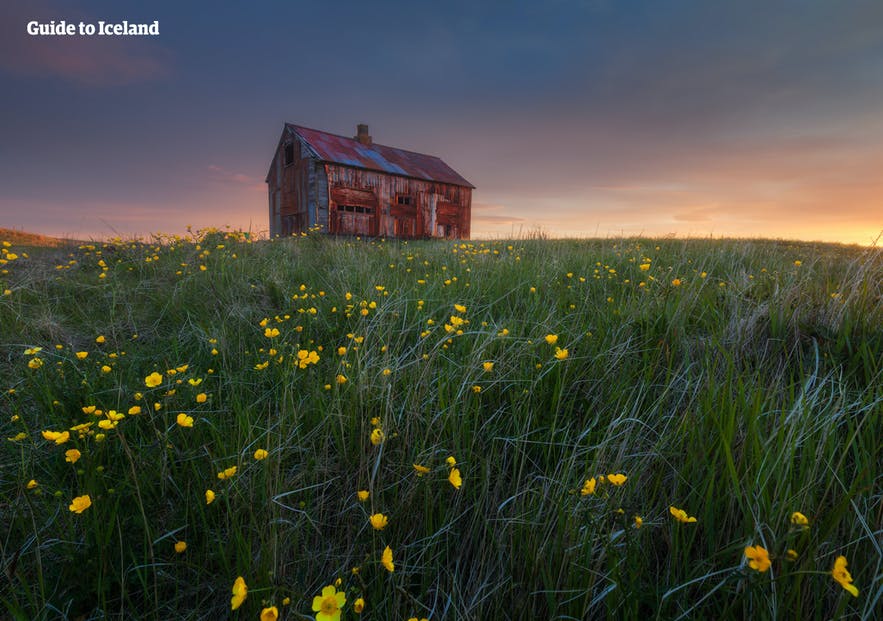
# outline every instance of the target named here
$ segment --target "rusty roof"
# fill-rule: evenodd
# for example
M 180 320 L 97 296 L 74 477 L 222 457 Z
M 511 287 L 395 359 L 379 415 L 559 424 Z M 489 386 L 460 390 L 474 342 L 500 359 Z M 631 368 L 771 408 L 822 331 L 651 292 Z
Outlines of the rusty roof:
M 331 163 L 384 172 L 392 174 L 474 188 L 475 187 L 438 157 L 423 154 L 374 143 L 366 146 L 355 139 L 287 123 L 286 130 L 293 132 L 302 138 L 320 160 Z

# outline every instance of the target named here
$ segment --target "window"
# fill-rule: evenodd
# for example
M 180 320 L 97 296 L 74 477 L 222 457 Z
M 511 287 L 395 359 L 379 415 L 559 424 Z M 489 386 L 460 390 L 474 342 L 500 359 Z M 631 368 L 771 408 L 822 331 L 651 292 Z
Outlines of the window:
M 413 205 L 413 197 L 409 195 L 397 195 L 396 200 L 396 204 L 401 205 Z
M 294 144 L 289 142 L 284 145 L 284 162 L 286 166 L 293 164 L 294 160 Z
M 373 214 L 375 208 L 364 206 L 342 205 L 337 206 L 338 211 L 344 211 L 353 213 L 366 214 Z

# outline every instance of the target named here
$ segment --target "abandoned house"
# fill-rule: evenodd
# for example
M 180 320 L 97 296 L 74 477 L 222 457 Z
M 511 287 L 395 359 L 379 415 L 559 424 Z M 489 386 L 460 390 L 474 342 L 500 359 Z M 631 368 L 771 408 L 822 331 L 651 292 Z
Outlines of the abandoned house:
M 276 149 L 266 180 L 268 184 L 270 237 L 293 235 L 315 227 L 329 234 L 415 238 L 442 238 L 465 239 L 470 237 L 471 196 L 474 186 L 437 157 L 373 143 L 367 125 L 358 124 L 356 137 L 350 138 L 286 123 Z

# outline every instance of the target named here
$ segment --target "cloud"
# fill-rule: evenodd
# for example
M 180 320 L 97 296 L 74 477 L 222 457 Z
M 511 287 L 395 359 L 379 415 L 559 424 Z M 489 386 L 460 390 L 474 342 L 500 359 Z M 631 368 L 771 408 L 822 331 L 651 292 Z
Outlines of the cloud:
M 211 179 L 215 182 L 246 188 L 251 191 L 267 193 L 267 185 L 262 179 L 249 175 L 228 170 L 216 165 L 211 165 L 206 168 L 211 173 Z
M 472 223 L 478 225 L 490 225 L 494 226 L 507 225 L 518 225 L 528 223 L 528 219 L 509 213 L 497 213 L 506 210 L 505 205 L 476 202 L 472 206 Z
M 35 2 L 10 6 L 0 25 L 0 71 L 18 75 L 38 77 L 55 77 L 90 86 L 123 85 L 155 79 L 167 75 L 171 54 L 150 37 L 46 36 L 30 36 L 26 29 L 29 21 L 47 23 L 52 20 L 77 24 L 78 22 L 97 23 L 95 17 L 70 9 L 58 9 L 44 3 Z

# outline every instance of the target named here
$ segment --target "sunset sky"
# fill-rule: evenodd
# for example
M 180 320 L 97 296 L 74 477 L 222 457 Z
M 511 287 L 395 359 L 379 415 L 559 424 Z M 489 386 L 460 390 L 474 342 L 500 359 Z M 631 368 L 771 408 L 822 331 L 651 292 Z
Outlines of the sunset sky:
M 869 244 L 883 231 L 883 2 L 705 2 L 601 0 L 394 2 L 231 2 L 11 1 L 0 16 L 0 227 L 81 238 L 183 231 L 185 227 L 230 226 L 266 232 L 268 216 L 265 176 L 284 121 L 351 136 L 357 123 L 368 123 L 375 142 L 439 156 L 473 184 L 473 237 L 505 237 L 541 229 L 551 236 L 600 237 L 642 235 L 769 237 Z M 26 34 L 27 22 L 48 20 L 160 22 L 159 37 L 37 37 Z

